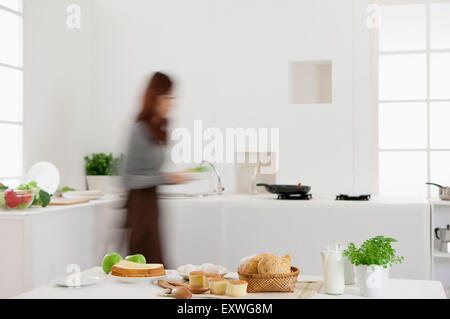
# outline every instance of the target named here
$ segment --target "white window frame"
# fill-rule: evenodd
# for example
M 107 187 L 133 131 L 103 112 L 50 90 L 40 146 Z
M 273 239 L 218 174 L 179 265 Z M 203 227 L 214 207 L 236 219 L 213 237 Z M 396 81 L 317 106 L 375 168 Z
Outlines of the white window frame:
M 450 148 L 431 148 L 430 131 L 431 126 L 430 117 L 430 104 L 436 102 L 450 102 L 450 99 L 431 99 L 430 94 L 430 55 L 434 53 L 450 53 L 450 49 L 431 49 L 430 41 L 431 35 L 431 21 L 430 8 L 432 3 L 450 3 L 450 0 L 378 0 L 371 2 L 381 6 L 397 5 L 422 4 L 426 5 L 426 50 L 385 51 L 380 51 L 378 46 L 379 42 L 379 31 L 375 28 L 372 33 L 373 68 L 373 85 L 375 98 L 373 102 L 376 115 L 376 152 L 377 172 L 376 185 L 377 193 L 379 193 L 379 182 L 380 178 L 379 167 L 379 155 L 383 152 L 411 152 L 418 151 L 426 153 L 427 160 L 426 171 L 427 181 L 430 181 L 431 175 L 431 152 L 450 152 Z M 379 135 L 379 105 L 385 103 L 413 103 L 415 102 L 426 103 L 427 143 L 425 148 L 398 149 L 392 148 L 386 149 L 380 148 L 378 137 Z M 379 57 L 385 55 L 395 55 L 408 54 L 426 54 L 426 60 L 427 73 L 426 83 L 427 87 L 426 92 L 427 94 L 425 99 L 397 100 L 380 100 L 378 87 L 379 63 Z M 430 187 L 427 187 L 426 197 L 430 199 Z
M 0 66 L 11 69 L 21 71 L 23 77 L 24 72 L 23 61 L 23 27 L 22 30 L 22 62 L 20 67 L 0 62 Z M 0 10 L 8 12 L 16 15 L 21 17 L 22 19 L 22 26 L 24 17 L 23 12 L 23 5 L 22 8 L 22 12 L 11 9 L 2 5 L 0 5 Z M 10 121 L 2 120 L 0 117 L 0 125 L 16 125 L 21 127 L 23 132 L 23 114 L 22 116 L 22 120 L 20 121 Z M 8 177 L 4 176 L 0 176 L 0 181 L 5 180 L 20 180 L 24 177 L 22 176 L 12 176 Z M 22 141 L 22 155 L 24 146 L 23 139 Z M 22 167 L 23 165 L 23 157 L 22 159 Z M 22 82 L 22 87 L 23 85 L 23 80 Z M 23 98 L 22 100 L 22 105 L 23 103 Z M 23 109 L 23 104 L 22 107 Z M 23 174 L 23 169 L 22 172 Z

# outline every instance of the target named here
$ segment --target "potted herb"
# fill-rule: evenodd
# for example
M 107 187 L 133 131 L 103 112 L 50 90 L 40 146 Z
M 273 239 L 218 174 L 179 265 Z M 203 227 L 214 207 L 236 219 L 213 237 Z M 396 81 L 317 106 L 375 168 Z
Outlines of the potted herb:
M 117 157 L 113 156 L 113 154 L 95 153 L 85 157 L 85 169 L 87 178 L 88 190 L 97 190 L 102 191 L 105 193 L 119 193 L 123 191 L 122 181 L 119 175 L 121 167 L 124 161 L 125 156 L 121 154 Z
M 396 251 L 391 244 L 398 241 L 392 238 L 387 238 L 383 236 L 377 236 L 366 241 L 358 248 L 352 243 L 349 244 L 347 249 L 343 251 L 343 256 L 347 256 L 351 263 L 356 266 L 357 279 L 362 295 L 368 297 L 383 297 L 389 275 L 389 269 L 395 264 L 401 263 L 405 257 L 397 256 Z

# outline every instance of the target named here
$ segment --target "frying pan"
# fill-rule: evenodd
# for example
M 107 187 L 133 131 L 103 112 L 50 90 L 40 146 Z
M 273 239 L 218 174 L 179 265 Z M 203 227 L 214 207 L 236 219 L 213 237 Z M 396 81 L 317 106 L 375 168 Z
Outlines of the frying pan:
M 261 184 L 257 184 L 257 186 L 261 186 L 265 187 L 268 192 L 281 195 L 300 194 L 307 194 L 310 192 L 311 188 L 310 186 L 306 186 L 290 185 L 277 185 Z
M 446 200 L 450 201 L 450 187 L 445 187 L 441 185 L 433 183 L 427 183 L 425 184 L 432 185 L 439 187 L 439 196 L 441 200 Z

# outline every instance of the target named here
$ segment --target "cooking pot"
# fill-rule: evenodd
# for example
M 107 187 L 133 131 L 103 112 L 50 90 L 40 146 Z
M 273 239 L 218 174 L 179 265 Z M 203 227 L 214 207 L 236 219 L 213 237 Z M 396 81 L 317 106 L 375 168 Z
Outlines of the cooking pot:
M 304 195 L 309 193 L 312 187 L 308 186 L 304 186 L 300 184 L 298 185 L 273 185 L 263 184 L 261 183 L 256 185 L 265 187 L 268 192 L 281 195 L 288 195 L 297 194 Z
M 442 200 L 446 200 L 450 201 L 450 187 L 445 187 L 441 185 L 433 183 L 427 183 L 425 184 L 432 185 L 439 187 L 439 198 Z

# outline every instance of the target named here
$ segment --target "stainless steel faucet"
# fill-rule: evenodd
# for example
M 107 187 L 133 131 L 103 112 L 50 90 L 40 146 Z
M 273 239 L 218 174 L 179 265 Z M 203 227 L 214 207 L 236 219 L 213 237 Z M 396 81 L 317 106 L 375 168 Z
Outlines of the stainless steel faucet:
M 220 175 L 217 169 L 211 162 L 207 161 L 203 161 L 200 165 L 200 166 L 207 165 L 211 167 L 215 173 L 217 180 L 217 189 L 215 190 L 219 195 L 223 193 L 225 189 L 222 184 L 221 176 Z

